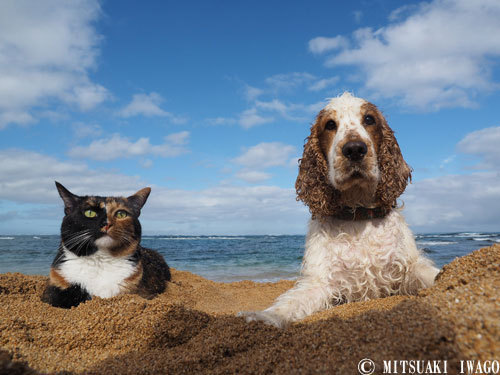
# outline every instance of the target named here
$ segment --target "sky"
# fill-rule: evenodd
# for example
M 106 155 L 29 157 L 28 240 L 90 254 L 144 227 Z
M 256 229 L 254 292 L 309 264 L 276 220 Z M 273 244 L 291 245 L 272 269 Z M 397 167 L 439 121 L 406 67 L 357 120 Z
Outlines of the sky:
M 412 183 L 400 198 L 408 224 L 415 233 L 500 230 L 500 37 L 500 4 L 497 0 L 371 1 L 182 1 L 174 1 L 6 0 L 0 6 L 0 234 L 58 234 L 64 206 L 55 189 L 56 180 L 77 195 L 130 195 L 148 185 L 153 190 L 140 216 L 144 234 L 227 235 L 250 234 L 306 234 L 309 210 L 295 199 L 294 185 L 305 139 L 317 113 L 330 99 L 348 91 L 379 106 L 396 135 L 406 161 L 413 169 Z

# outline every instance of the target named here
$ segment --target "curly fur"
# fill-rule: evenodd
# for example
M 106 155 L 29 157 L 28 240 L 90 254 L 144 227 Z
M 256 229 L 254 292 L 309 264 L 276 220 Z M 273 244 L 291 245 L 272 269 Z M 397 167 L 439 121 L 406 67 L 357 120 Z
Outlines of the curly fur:
M 303 156 L 299 161 L 299 173 L 295 184 L 297 196 L 297 200 L 301 200 L 308 206 L 313 217 L 322 217 L 331 216 L 340 209 L 340 192 L 332 186 L 328 180 L 328 165 L 326 157 L 320 147 L 318 134 L 319 128 L 319 121 L 323 116 L 323 110 L 318 115 L 315 123 L 311 128 L 311 134 L 307 139 L 304 149 Z
M 296 183 L 297 197 L 309 206 L 312 215 L 306 240 L 306 248 L 300 277 L 294 287 L 279 297 L 272 306 L 263 311 L 239 313 L 248 321 L 257 320 L 280 327 L 303 318 L 317 311 L 345 302 L 360 301 L 397 294 L 414 294 L 420 289 L 432 285 L 439 270 L 417 248 L 414 238 L 396 204 L 396 200 L 403 192 L 411 176 L 411 170 L 404 160 L 393 132 L 378 109 L 372 104 L 346 93 L 340 97 L 333 99 L 318 115 L 305 145 Z M 365 204 L 387 213 L 386 216 L 359 220 L 346 220 L 335 215 L 348 204 L 361 207 Z M 351 141 L 359 140 L 366 144 L 366 155 L 360 160 L 353 161 L 343 154 L 343 147 Z M 374 125 L 366 122 L 367 114 L 374 118 Z M 335 120 L 335 126 L 328 128 L 325 123 Z
M 378 153 L 379 164 L 378 166 L 381 173 L 381 179 L 376 192 L 376 196 L 382 206 L 389 207 L 394 206 L 397 198 L 403 193 L 409 181 L 411 181 L 411 169 L 404 160 L 400 149 L 392 129 L 388 125 L 384 118 L 381 125 L 382 139 Z

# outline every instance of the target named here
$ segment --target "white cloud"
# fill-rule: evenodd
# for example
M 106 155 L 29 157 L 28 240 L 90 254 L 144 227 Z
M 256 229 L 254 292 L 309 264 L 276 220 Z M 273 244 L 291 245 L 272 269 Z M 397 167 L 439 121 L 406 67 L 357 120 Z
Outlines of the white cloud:
M 278 74 L 274 75 L 265 79 L 266 86 L 263 90 L 246 85 L 247 95 L 247 99 L 253 99 L 253 106 L 240 114 L 238 123 L 245 128 L 249 128 L 255 126 L 271 122 L 275 120 L 275 113 L 285 120 L 303 122 L 311 120 L 311 116 L 321 109 L 324 104 L 323 102 L 310 104 L 295 103 L 276 98 L 276 94 L 281 93 L 290 94 L 300 89 L 306 89 L 309 91 L 321 91 L 338 83 L 339 77 L 332 77 L 323 79 L 306 72 L 292 72 L 294 73 Z M 231 123 L 232 118 L 219 118 L 217 123 Z M 259 99 L 264 96 L 268 97 L 272 95 L 272 100 Z M 247 94 L 251 92 L 255 94 Z
M 409 186 L 406 193 L 401 197 L 405 204 L 404 214 L 412 228 L 418 232 L 467 231 L 497 231 L 500 218 L 500 172 L 486 172 L 463 175 L 448 175 L 416 182 Z
M 148 169 L 152 167 L 153 165 L 153 161 L 149 159 L 144 159 L 143 161 L 142 159 L 140 163 L 143 168 Z
M 363 12 L 358 10 L 359 11 L 355 11 L 354 10 L 353 15 L 355 22 L 359 24 L 361 21 L 363 16 Z
M 244 169 L 236 173 L 235 176 L 240 179 L 247 182 L 251 183 L 255 183 L 262 182 L 271 178 L 272 177 L 270 173 L 265 172 L 252 170 L 248 170 Z
M 47 109 L 37 112 L 37 115 L 41 118 L 49 119 L 49 120 L 55 123 L 59 122 L 60 123 L 64 121 L 69 121 L 70 117 L 67 111 L 60 111 L 48 109 Z
M 238 122 L 237 120 L 233 118 L 223 117 L 218 117 L 214 118 L 209 118 L 205 120 L 208 124 L 213 125 L 232 125 Z
M 245 96 L 248 101 L 253 101 L 258 98 L 258 97 L 264 93 L 264 90 L 248 85 L 246 85 L 245 88 Z
M 8 110 L 0 114 L 0 130 L 4 128 L 7 124 L 14 123 L 20 125 L 26 125 L 34 123 L 37 121 L 30 113 L 22 111 L 23 110 L 17 111 L 10 111 Z
M 173 115 L 169 117 L 169 121 L 174 124 L 178 125 L 188 123 L 186 122 L 190 119 L 187 117 L 175 115 Z
M 397 21 L 405 18 L 409 16 L 417 11 L 419 6 L 418 4 L 407 4 L 409 5 L 404 5 L 392 11 L 388 18 L 391 21 Z
M 227 118 L 221 117 L 213 119 L 207 119 L 207 122 L 214 125 L 225 125 L 232 124 L 236 122 L 244 128 L 248 129 L 252 127 L 269 123 L 274 121 L 276 113 L 280 117 L 287 120 L 303 122 L 311 120 L 313 115 L 317 113 L 326 104 L 323 102 L 314 103 L 309 105 L 290 103 L 286 103 L 278 99 L 274 99 L 269 101 L 264 101 L 256 100 L 253 107 L 245 110 L 240 114 L 238 120 L 231 118 Z
M 402 198 L 405 204 L 405 216 L 417 232 L 466 231 L 497 231 L 500 220 L 500 168 L 498 164 L 500 157 L 498 146 L 500 142 L 500 127 L 491 127 L 469 133 L 458 143 L 457 148 L 459 152 L 478 156 L 480 160 L 478 167 L 487 171 L 457 175 L 447 175 L 418 181 L 409 186 Z M 455 155 L 443 161 L 444 165 L 456 157 Z
M 183 145 L 187 143 L 190 135 L 189 131 L 182 131 L 177 133 L 173 133 L 165 137 L 166 140 L 170 143 L 176 145 Z
M 137 94 L 133 95 L 132 101 L 120 110 L 118 112 L 118 116 L 125 118 L 128 118 L 136 116 L 155 117 L 155 116 L 168 118 L 173 124 L 183 124 L 187 122 L 187 118 L 176 115 L 161 108 L 161 105 L 164 101 L 163 97 L 157 93 L 152 92 L 149 94 Z
M 72 161 L 68 162 L 61 161 L 55 158 L 42 154 L 25 150 L 0 150 L 0 190 L 0 200 L 9 200 L 13 202 L 42 204 L 60 202 L 53 181 L 58 180 L 75 194 L 115 194 L 117 189 L 130 193 L 138 190 L 145 185 L 137 177 L 127 176 L 111 172 L 91 170 L 86 164 Z
M 281 115 L 285 115 L 288 113 L 286 112 L 290 110 L 290 107 L 285 104 L 281 101 L 277 99 L 272 99 L 274 100 L 266 102 L 264 101 L 257 101 L 255 102 L 255 106 L 260 109 L 268 111 L 274 111 L 280 113 Z
M 84 111 L 92 109 L 100 103 L 104 101 L 109 97 L 109 93 L 104 87 L 97 85 L 88 85 L 84 86 L 78 86 L 73 89 L 73 92 L 68 95 L 67 99 L 69 102 L 73 102 L 79 105 L 80 109 Z
M 251 108 L 244 111 L 240 114 L 238 122 L 242 127 L 246 129 L 259 125 L 260 125 L 274 121 L 272 117 L 264 117 L 257 113 L 257 108 Z
M 317 113 L 325 103 L 317 103 L 309 104 L 295 103 L 279 98 L 277 96 L 294 94 L 300 90 L 303 94 L 303 90 L 314 91 L 320 91 L 329 88 L 338 82 L 339 77 L 319 78 L 307 72 L 291 72 L 293 73 L 278 74 L 268 77 L 264 80 L 266 85 L 262 88 L 258 88 L 245 84 L 243 88 L 245 99 L 249 102 L 251 106 L 243 111 L 238 115 L 234 116 L 210 118 L 204 119 L 208 124 L 215 125 L 227 125 L 238 124 L 246 129 L 256 126 L 273 122 L 279 117 L 289 121 L 302 122 L 310 121 L 313 115 Z
M 317 37 L 309 41 L 309 49 L 312 53 L 317 54 L 321 54 L 335 49 L 344 48 L 348 46 L 348 41 L 345 37 L 341 36 L 337 36 L 335 37 Z
M 96 137 L 100 136 L 102 133 L 102 127 L 96 124 L 90 124 L 79 122 L 77 122 L 73 124 L 73 129 L 74 133 L 77 138 Z
M 102 86 L 91 81 L 88 74 L 89 70 L 95 68 L 101 36 L 95 31 L 94 23 L 101 15 L 100 3 L 95 0 L 68 1 L 54 0 L 38 2 L 19 0 L 3 1 L 0 16 L 0 113 L 0 130 L 10 123 L 25 124 L 37 122 L 36 111 L 41 107 L 46 107 L 55 100 L 73 104 L 83 110 L 91 109 L 109 97 L 108 91 Z
M 265 79 L 266 84 L 274 91 L 287 91 L 292 90 L 304 84 L 315 80 L 317 78 L 315 76 L 309 73 L 303 72 L 292 72 L 294 73 L 280 74 L 274 75 Z
M 482 162 L 475 168 L 485 169 L 500 170 L 500 127 L 490 127 L 469 133 L 458 143 L 457 147 L 459 151 L 468 154 L 475 155 L 482 158 Z
M 260 169 L 278 166 L 286 166 L 292 154 L 296 151 L 295 147 L 278 142 L 262 142 L 246 150 L 244 153 L 233 160 L 236 163 L 248 168 L 258 168 Z
M 328 78 L 321 78 L 306 72 L 291 72 L 293 73 L 277 74 L 265 79 L 267 87 L 263 89 L 251 88 L 254 90 L 258 90 L 260 96 L 269 93 L 275 94 L 280 92 L 291 93 L 305 87 L 311 91 L 319 91 L 324 89 L 337 83 L 341 79 L 337 76 Z M 253 99 L 257 102 L 257 94 Z
M 165 100 L 158 94 L 154 92 L 148 94 L 134 94 L 132 100 L 129 104 L 119 111 L 119 115 L 126 118 L 139 115 L 143 115 L 148 117 L 155 116 L 160 116 L 164 117 L 171 116 L 170 113 L 160 108 L 160 104 Z
M 444 159 L 440 164 L 440 169 L 444 169 L 447 165 L 451 163 L 455 160 L 457 155 L 454 154 Z
M 273 186 L 257 186 L 249 187 L 221 186 L 202 190 L 193 191 L 175 190 L 153 187 L 151 196 L 143 211 L 142 218 L 149 220 L 147 226 L 143 223 L 144 230 L 150 233 L 195 234 L 298 234 L 305 233 L 308 216 L 307 209 L 300 203 L 295 201 L 295 192 L 293 188 L 285 189 Z
M 255 105 L 258 110 L 277 113 L 283 118 L 287 120 L 302 122 L 306 122 L 311 120 L 316 113 L 324 107 L 325 103 L 324 101 L 319 102 L 307 105 L 303 104 L 291 103 L 285 103 L 277 99 L 272 99 L 274 100 L 266 102 L 264 101 L 256 101 Z
M 68 154 L 73 157 L 78 158 L 86 158 L 96 160 L 104 161 L 122 158 L 127 158 L 148 155 L 154 155 L 164 157 L 174 157 L 185 153 L 189 151 L 183 146 L 186 142 L 190 132 L 184 131 L 166 136 L 163 144 L 155 145 L 151 144 L 149 138 L 143 137 L 134 142 L 125 137 L 115 134 L 109 138 L 96 140 L 87 146 L 78 146 L 70 150 Z
M 292 160 L 296 162 L 297 158 L 291 156 L 296 152 L 295 147 L 278 142 L 262 142 L 245 150 L 241 155 L 231 160 L 234 163 L 243 167 L 242 169 L 235 173 L 235 177 L 244 181 L 251 183 L 258 183 L 269 179 L 273 176 L 264 170 L 273 167 L 290 167 Z
M 308 87 L 308 90 L 313 91 L 320 91 L 325 89 L 325 88 L 333 86 L 337 84 L 340 78 L 337 76 L 326 79 L 321 79 L 313 83 L 313 84 Z
M 301 122 L 310 121 L 316 113 L 324 107 L 325 102 L 323 101 L 307 105 L 303 104 L 289 103 L 285 103 L 277 98 L 270 101 L 263 101 L 257 100 L 252 108 L 246 110 L 241 113 L 238 122 L 241 126 L 247 129 L 259 125 L 272 122 L 275 120 L 275 114 L 278 114 L 282 118 L 290 121 Z M 216 122 L 212 119 L 212 123 L 221 124 L 232 124 L 234 120 L 230 118 L 219 118 Z
M 404 7 L 400 12 L 394 11 L 388 26 L 375 30 L 367 28 L 357 30 L 352 37 L 352 47 L 337 45 L 332 41 L 332 48 L 340 48 L 340 51 L 327 59 L 327 66 L 350 65 L 359 67 L 363 75 L 364 88 L 374 95 L 389 98 L 398 98 L 403 105 L 427 111 L 456 106 L 469 107 L 475 105 L 474 99 L 477 94 L 499 88 L 498 84 L 492 81 L 493 58 L 500 56 L 500 38 L 492 37 L 500 34 L 500 2 L 490 0 L 436 0 L 430 3 L 422 3 L 414 8 Z M 326 40 L 316 38 L 310 41 L 317 53 L 328 51 Z

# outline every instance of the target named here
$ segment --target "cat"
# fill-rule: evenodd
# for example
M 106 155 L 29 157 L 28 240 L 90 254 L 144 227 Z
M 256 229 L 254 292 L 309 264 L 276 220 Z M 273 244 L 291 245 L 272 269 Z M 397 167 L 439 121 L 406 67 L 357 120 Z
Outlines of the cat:
M 138 217 L 151 191 L 149 187 L 140 190 L 132 196 L 122 197 L 77 196 L 56 181 L 56 187 L 64 203 L 65 214 L 61 227 L 61 240 L 58 252 L 51 266 L 49 280 L 41 299 L 55 307 L 70 308 L 90 299 L 94 296 L 108 298 L 124 293 L 135 293 L 149 300 L 166 289 L 167 282 L 171 280 L 170 268 L 161 255 L 156 251 L 144 248 L 140 244 L 142 230 Z

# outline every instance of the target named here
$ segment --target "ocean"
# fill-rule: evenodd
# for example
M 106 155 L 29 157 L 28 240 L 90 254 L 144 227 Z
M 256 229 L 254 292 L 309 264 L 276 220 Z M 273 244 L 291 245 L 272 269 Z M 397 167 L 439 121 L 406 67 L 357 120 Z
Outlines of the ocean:
M 276 281 L 282 279 L 293 279 L 298 276 L 304 250 L 305 235 L 292 236 L 288 235 L 278 236 L 269 235 L 251 236 L 143 236 L 142 245 L 159 251 L 165 258 L 171 267 L 192 272 L 214 281 L 227 282 L 250 280 L 261 282 Z M 0 240 L 0 273 L 13 272 L 47 275 L 59 244 L 59 235 L 26 235 L 18 236 L 1 235 Z M 415 236 L 417 244 L 435 263 L 439 268 L 456 258 L 465 255 L 476 249 L 500 242 L 500 233 L 444 233 L 440 234 L 419 234 Z

